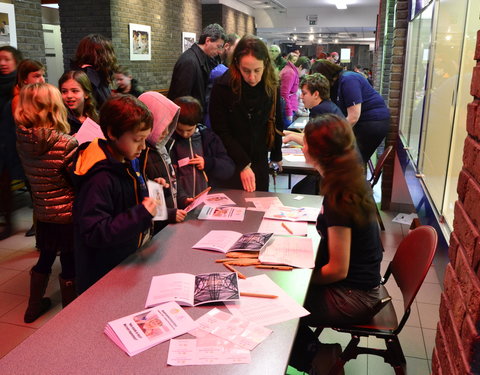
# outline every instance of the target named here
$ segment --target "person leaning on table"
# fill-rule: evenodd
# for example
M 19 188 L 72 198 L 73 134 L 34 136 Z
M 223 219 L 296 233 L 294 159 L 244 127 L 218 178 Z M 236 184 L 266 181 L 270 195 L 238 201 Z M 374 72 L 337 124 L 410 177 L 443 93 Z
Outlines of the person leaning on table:
M 311 314 L 302 318 L 291 357 L 292 365 L 307 372 L 315 351 L 308 351 L 307 347 L 316 348 L 317 338 L 307 326 L 325 326 L 362 323 L 372 318 L 378 310 L 380 275 L 380 265 L 382 258 L 382 250 L 375 213 L 375 205 L 371 189 L 364 177 L 363 166 L 355 144 L 355 139 L 351 127 L 345 119 L 333 114 L 324 114 L 310 120 L 305 129 L 303 150 L 307 164 L 313 165 L 323 177 L 320 194 L 324 196 L 323 206 L 317 221 L 317 229 L 321 237 L 316 263 L 304 306 Z

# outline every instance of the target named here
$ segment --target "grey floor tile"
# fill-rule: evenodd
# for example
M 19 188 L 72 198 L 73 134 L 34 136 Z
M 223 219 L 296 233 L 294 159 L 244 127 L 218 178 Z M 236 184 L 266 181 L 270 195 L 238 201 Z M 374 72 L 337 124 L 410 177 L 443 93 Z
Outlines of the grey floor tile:
M 438 278 L 437 273 L 434 266 L 432 265 L 429 270 L 424 281 L 424 282 L 429 283 L 435 283 L 440 284 L 440 282 Z
M 394 370 L 389 364 L 385 363 L 381 357 L 377 356 L 369 355 L 368 358 L 368 375 L 386 375 L 395 374 Z M 427 359 L 421 359 L 409 357 L 406 357 L 406 363 L 407 371 L 408 375 L 426 375 L 430 374 L 428 363 Z
M 442 290 L 440 284 L 436 283 L 430 283 L 424 282 L 419 291 L 416 297 L 416 301 L 421 303 L 434 304 L 440 304 L 440 297 Z
M 20 232 L 22 233 L 17 233 L 1 241 L 0 242 L 0 248 L 4 249 L 17 250 L 27 250 L 34 249 L 35 245 L 35 237 L 25 237 L 24 232 Z
M 421 327 L 429 329 L 436 329 L 439 318 L 439 304 L 429 304 L 425 303 L 417 302 L 420 317 Z
M 418 308 L 416 303 L 415 302 L 411 304 L 410 310 L 410 314 L 406 323 L 405 324 L 406 326 L 417 327 L 422 327 L 421 322 L 420 320 Z M 393 302 L 397 315 L 398 323 L 403 318 L 405 310 L 403 300 L 399 300 L 395 299 L 391 302 Z
M 360 355 L 355 359 L 353 359 L 349 361 L 345 364 L 344 369 L 345 375 L 367 375 L 368 373 L 367 355 Z
M 432 359 L 432 355 L 435 344 L 436 330 L 434 329 L 430 329 L 422 328 L 425 345 L 426 349 L 427 357 L 430 361 Z
M 413 357 L 423 359 L 427 359 L 426 351 L 422 333 L 422 329 L 418 327 L 413 327 L 405 326 L 402 330 L 399 335 L 399 339 L 405 356 Z
M 0 266 L 0 292 L 1 290 L 1 285 L 9 281 L 21 273 L 21 271 L 8 269 L 4 268 Z
M 0 318 L 1 320 L 1 316 L 13 309 L 17 306 L 26 301 L 27 297 L 3 292 L 0 292 Z
M 351 335 L 347 333 L 341 333 L 329 328 L 325 328 L 319 338 L 322 343 L 339 343 L 342 347 L 346 347 L 351 339 Z M 367 338 L 362 337 L 360 340 L 360 346 L 366 346 L 367 344 Z
M 26 298 L 25 301 L 17 306 L 13 309 L 0 317 L 0 322 L 20 326 L 30 327 L 34 328 L 38 328 L 42 327 L 45 323 L 56 315 L 62 308 L 61 304 L 57 303 L 52 304 L 52 307 L 47 312 L 32 323 L 24 323 L 23 319 L 28 303 Z
M 12 253 L 7 257 L 6 257 L 1 260 L 1 267 L 4 268 L 17 270 L 22 271 L 29 270 L 38 262 L 39 252 L 35 250 L 23 251 L 24 250 L 19 250 Z

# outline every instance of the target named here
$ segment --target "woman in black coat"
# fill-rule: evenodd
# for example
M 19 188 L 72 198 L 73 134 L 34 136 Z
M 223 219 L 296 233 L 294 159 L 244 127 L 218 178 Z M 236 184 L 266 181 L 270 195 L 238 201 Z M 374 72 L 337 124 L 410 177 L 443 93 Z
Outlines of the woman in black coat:
M 236 168 L 234 175 L 224 183 L 224 187 L 242 189 L 250 192 L 255 190 L 268 191 L 269 177 L 269 161 L 268 154 L 270 150 L 270 161 L 280 163 L 282 159 L 281 148 L 281 131 L 283 127 L 278 83 L 267 47 L 259 38 L 246 34 L 239 42 L 234 51 L 232 63 L 228 71 L 218 79 L 212 90 L 210 102 L 210 112 L 212 128 L 222 140 L 229 155 L 234 161 Z

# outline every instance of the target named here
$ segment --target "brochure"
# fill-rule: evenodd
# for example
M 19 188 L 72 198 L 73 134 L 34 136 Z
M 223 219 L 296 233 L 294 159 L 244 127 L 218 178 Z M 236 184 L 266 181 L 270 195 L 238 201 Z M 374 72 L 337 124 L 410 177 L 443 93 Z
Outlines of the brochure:
M 150 197 L 156 200 L 157 204 L 156 208 L 157 212 L 156 216 L 151 220 L 155 221 L 160 221 L 167 220 L 168 216 L 166 204 L 163 190 L 163 186 L 154 181 L 147 180 L 147 186 Z
M 184 273 L 177 273 L 155 276 L 152 279 L 145 306 L 146 308 L 158 305 L 168 301 L 174 301 L 181 305 L 190 306 L 195 306 L 208 303 L 227 301 L 238 301 L 240 297 L 239 295 L 237 274 L 234 272 L 219 272 L 195 275 Z
M 135 355 L 158 344 L 183 334 L 195 328 L 196 324 L 190 316 L 175 302 L 169 302 L 162 305 L 127 316 L 107 323 L 104 332 L 112 341 L 130 356 Z
M 185 209 L 186 212 L 189 212 L 194 209 L 199 205 L 203 203 L 204 203 L 205 197 L 206 199 L 208 193 L 211 189 L 211 187 L 207 187 L 207 188 L 196 196 L 194 197 L 194 201 L 188 205 Z
M 100 138 L 104 139 L 105 137 L 101 128 L 96 122 L 91 119 L 92 118 L 87 117 L 76 134 L 75 133 L 75 137 L 80 145 L 88 141 L 92 141 L 96 138 Z
M 299 221 L 316 222 L 318 216 L 320 212 L 320 208 L 304 207 L 298 208 L 294 207 L 280 206 L 271 206 L 267 212 L 265 213 L 264 218 L 270 219 L 290 221 Z
M 257 232 L 272 232 L 276 235 L 286 235 L 303 236 L 307 236 L 308 228 L 308 222 L 288 222 L 284 221 L 267 219 L 263 219 Z
M 228 196 L 223 193 L 219 193 L 215 194 L 208 194 L 204 201 L 205 205 L 212 207 L 222 206 L 235 205 L 235 202 L 231 200 Z
M 216 207 L 204 206 L 199 214 L 198 219 L 203 220 L 233 221 L 243 221 L 244 219 L 246 209 L 243 207 L 230 207 L 222 206 Z
M 251 202 L 255 206 L 255 210 L 260 211 L 266 211 L 272 206 L 284 206 L 278 197 L 256 197 L 254 198 L 245 198 L 246 203 L 247 202 Z M 250 207 L 249 207 L 249 209 L 254 209 Z
M 260 251 L 266 244 L 274 233 L 260 233 L 256 232 L 243 234 L 234 231 L 216 230 L 212 230 L 193 246 L 191 248 L 217 251 L 225 253 L 233 251 Z

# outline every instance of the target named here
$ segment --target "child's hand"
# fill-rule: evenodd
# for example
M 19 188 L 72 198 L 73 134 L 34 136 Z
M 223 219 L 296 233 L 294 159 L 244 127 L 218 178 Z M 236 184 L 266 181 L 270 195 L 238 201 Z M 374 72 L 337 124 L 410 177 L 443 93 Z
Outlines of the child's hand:
M 304 137 L 302 133 L 293 132 L 289 131 L 284 131 L 285 136 L 282 139 L 283 143 L 295 142 L 296 143 L 300 145 L 303 145 L 304 143 Z
M 157 207 L 157 203 L 156 200 L 150 197 L 145 197 L 142 202 L 142 203 L 147 210 L 153 217 L 156 216 L 157 210 L 156 205 Z
M 187 212 L 185 210 L 177 209 L 176 214 L 176 222 L 179 223 L 184 221 L 187 214 Z
M 203 157 L 197 154 L 195 154 L 195 158 L 190 159 L 189 164 L 192 165 L 196 165 L 196 166 L 199 170 L 203 170 L 205 165 L 205 162 Z
M 169 188 L 169 185 L 164 178 L 155 178 L 154 181 L 161 185 L 165 188 Z
M 190 197 L 191 198 L 185 198 L 184 202 L 184 206 L 187 206 L 194 201 L 194 198 Z

